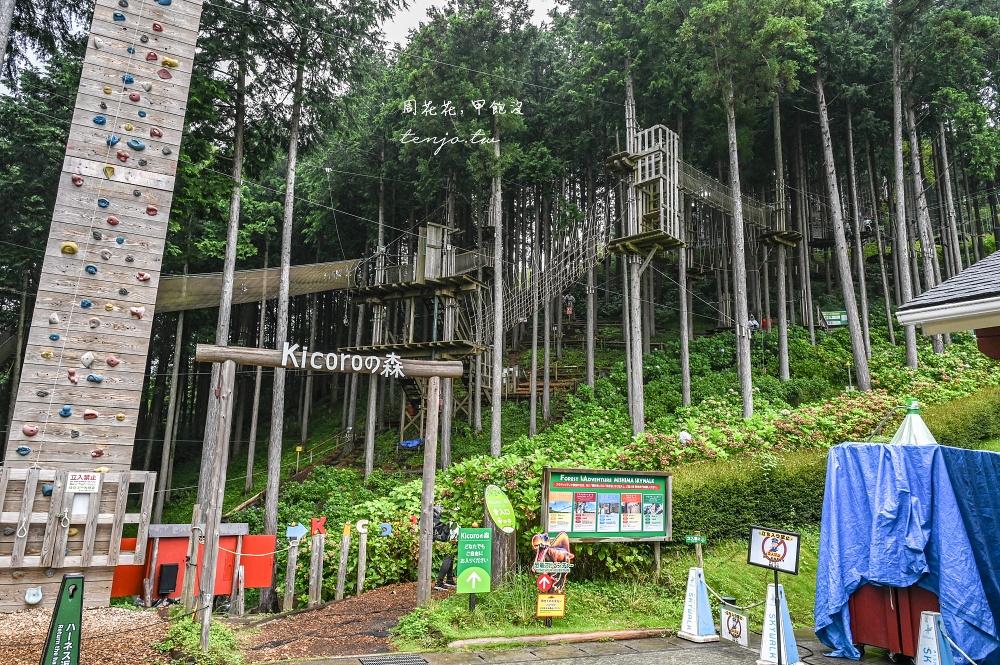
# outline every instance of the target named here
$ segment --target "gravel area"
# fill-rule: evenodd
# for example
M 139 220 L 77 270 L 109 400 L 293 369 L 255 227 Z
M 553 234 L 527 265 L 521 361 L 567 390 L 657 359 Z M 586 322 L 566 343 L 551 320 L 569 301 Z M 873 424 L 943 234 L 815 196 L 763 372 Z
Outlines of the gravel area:
M 130 665 L 142 663 L 165 663 L 169 660 L 166 655 L 149 647 L 150 643 L 161 640 L 168 627 L 155 612 L 131 610 L 122 608 L 92 608 L 83 611 L 81 665 Z M 9 614 L 0 614 L 0 665 L 23 665 L 39 662 L 51 617 L 51 609 L 31 609 Z M 131 632 L 120 632 L 137 628 Z
M 316 609 L 262 622 L 242 630 L 241 640 L 243 651 L 248 663 L 262 663 L 285 659 L 385 653 L 391 651 L 389 630 L 396 625 L 400 616 L 408 613 L 416 607 L 416 583 L 409 583 L 384 587 Z

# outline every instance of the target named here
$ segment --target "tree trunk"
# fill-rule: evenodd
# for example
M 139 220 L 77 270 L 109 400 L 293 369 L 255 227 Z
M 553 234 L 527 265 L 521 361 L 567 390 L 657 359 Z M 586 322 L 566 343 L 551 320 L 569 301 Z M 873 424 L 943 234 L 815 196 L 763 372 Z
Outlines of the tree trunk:
M 724 101 L 727 123 L 727 127 L 730 183 L 733 199 L 731 250 L 733 267 L 732 271 L 735 291 L 735 321 L 737 356 L 737 363 L 743 407 L 743 418 L 753 417 L 753 392 L 751 372 L 750 333 L 747 324 L 749 320 L 746 275 L 744 227 L 735 112 L 735 100 L 732 81 L 728 81 Z
M 300 423 L 300 444 L 304 447 L 308 440 L 309 423 L 313 396 L 314 373 L 311 369 L 307 369 L 304 387 L 302 410 L 302 415 Z M 310 296 L 309 319 L 309 348 L 314 350 L 316 342 L 317 296 L 315 293 Z
M 591 260 L 589 256 L 586 280 L 586 385 L 592 389 L 595 385 L 595 342 L 597 317 L 596 308 L 596 297 L 594 256 Z M 587 215 L 596 215 L 595 204 L 595 185 L 592 164 L 588 160 L 587 175 Z M 589 255 L 593 251 L 596 255 L 597 248 L 592 246 L 585 248 Z
M 305 58 L 307 40 L 304 34 L 300 46 L 294 86 L 286 173 L 277 310 L 275 341 L 276 348 L 288 341 L 290 253 L 291 249 L 294 212 L 296 169 L 303 89 Z M 263 527 L 264 535 L 277 534 L 278 505 L 284 421 L 286 370 L 282 368 L 274 368 L 274 375 L 268 455 L 267 479 Z M 260 611 L 273 612 L 277 607 L 277 598 L 273 586 L 260 589 Z M 276 579 L 276 570 L 271 579 Z
M 868 182 L 872 204 L 873 224 L 875 229 L 879 261 L 880 273 L 883 295 L 885 312 L 887 319 L 888 334 L 891 345 L 896 346 L 895 333 L 892 312 L 892 303 L 889 290 L 885 262 L 885 247 L 882 236 L 878 214 L 880 204 L 874 185 L 875 178 L 873 170 L 873 163 L 871 158 L 869 141 L 866 136 L 865 144 L 866 160 L 868 175 Z
M 871 357 L 871 346 L 869 326 L 869 314 L 863 245 L 861 237 L 861 227 L 862 219 L 858 194 L 853 136 L 853 127 L 852 110 L 849 105 L 847 118 L 848 158 L 848 175 L 853 215 L 852 221 L 854 249 L 857 275 L 858 279 L 858 291 L 860 298 L 860 313 L 866 357 Z
M 943 186 L 944 200 L 947 219 L 947 231 L 949 239 L 948 248 L 955 275 L 963 269 L 957 225 L 957 218 L 955 209 L 949 159 L 947 146 L 946 129 L 943 119 L 939 124 L 940 132 L 940 153 L 943 172 L 939 180 Z
M 642 310 L 640 272 L 641 257 L 628 254 L 626 261 L 628 290 L 622 293 L 628 309 L 628 324 L 627 328 L 629 361 L 628 374 L 632 389 L 629 396 L 629 405 L 633 435 L 638 435 L 645 430 L 644 415 L 643 366 Z M 628 72 L 626 80 L 626 150 L 631 154 L 635 152 L 635 136 L 637 128 L 632 76 Z M 632 176 L 628 175 L 627 184 L 628 234 L 637 234 L 639 230 L 639 214 Z M 630 68 L 631 60 L 627 59 L 626 68 Z
M 777 242 L 777 273 L 776 277 L 778 284 L 777 294 L 779 379 L 784 381 L 790 379 L 788 351 L 788 331 L 785 244 Z M 785 183 L 781 125 L 780 102 L 777 94 L 773 101 L 774 145 L 776 165 L 776 196 L 777 228 L 782 231 L 787 231 L 786 189 Z
M 0 72 L 3 72 L 6 60 L 7 47 L 10 41 L 12 21 L 16 2 L 13 0 L 0 0 Z
M 501 455 L 501 399 L 504 344 L 503 261 L 503 239 L 502 196 L 500 166 L 500 139 L 499 116 L 494 116 L 494 173 L 491 185 L 490 214 L 494 230 L 493 274 L 493 318 L 494 322 L 492 359 L 491 394 L 491 425 L 490 454 L 495 457 Z
M 182 309 L 178 314 L 175 334 L 173 360 L 168 401 L 167 421 L 163 444 L 161 450 L 161 459 L 159 469 L 157 491 L 152 523 L 158 524 L 162 523 L 162 510 L 167 488 L 167 482 L 170 468 L 173 463 L 174 453 L 179 373 L 182 352 L 183 332 L 185 314 Z
M 900 37 L 897 29 L 893 31 L 893 78 L 892 83 L 893 105 L 893 145 L 895 178 L 896 220 L 896 232 L 899 268 L 898 272 L 900 291 L 900 305 L 907 304 L 913 297 L 912 283 L 909 272 L 908 258 L 909 242 L 905 211 L 905 180 L 903 158 L 902 117 L 903 111 L 902 107 L 900 69 Z M 904 330 L 906 362 L 909 367 L 916 368 L 918 360 L 917 355 L 915 326 L 903 326 Z
M 373 372 L 368 379 L 368 397 L 365 436 L 365 444 L 364 475 L 366 480 L 374 470 L 374 454 L 377 423 L 377 400 L 380 381 L 378 375 Z M 380 165 L 377 242 L 376 251 L 376 284 L 383 284 L 385 277 L 385 228 L 384 224 L 385 210 L 385 184 L 381 172 L 384 167 L 385 155 L 385 139 L 383 135 Z M 382 343 L 387 308 L 383 305 L 373 305 L 373 318 L 372 345 L 377 345 Z M 446 409 L 448 427 L 447 431 L 450 436 L 450 424 L 451 420 L 450 409 Z M 442 384 L 447 386 L 446 390 L 450 394 L 452 381 L 448 379 Z M 450 464 L 450 437 L 448 443 L 448 461 Z M 446 459 L 443 451 L 442 460 Z
M 825 169 L 837 259 L 848 322 L 858 387 L 865 392 L 871 389 L 871 380 L 868 362 L 851 273 L 840 195 L 838 185 L 825 95 L 821 73 L 817 68 L 815 76 Z
M 244 156 L 244 136 L 245 132 L 247 56 L 241 52 L 239 56 L 234 112 L 234 138 L 233 161 L 231 176 L 233 180 L 230 201 L 218 318 L 216 326 L 215 343 L 222 346 L 228 345 L 230 328 L 233 294 L 234 276 L 237 253 L 242 191 L 242 176 Z M 214 448 L 217 437 L 216 427 L 219 421 L 219 399 L 209 399 L 203 443 L 197 502 L 205 507 L 214 482 L 210 472 L 215 457 Z M 219 384 L 221 363 L 212 363 L 210 384 L 213 388 Z M 245 1 L 244 9 L 248 8 Z
M 808 204 L 804 195 L 808 189 L 806 181 L 801 126 L 797 125 L 795 158 L 796 192 L 796 206 L 799 230 L 803 237 L 800 247 L 799 256 L 799 268 L 800 290 L 803 298 L 802 309 L 802 315 L 803 323 L 808 327 L 811 345 L 815 346 L 816 342 L 814 313 L 813 312 L 809 254 L 810 230 L 807 218 L 808 212 Z

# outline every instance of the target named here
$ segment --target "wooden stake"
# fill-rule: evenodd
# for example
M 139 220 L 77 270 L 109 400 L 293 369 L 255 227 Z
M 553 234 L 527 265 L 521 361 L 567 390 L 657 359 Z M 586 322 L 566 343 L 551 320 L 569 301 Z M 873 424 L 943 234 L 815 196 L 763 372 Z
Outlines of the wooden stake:
M 359 540 L 357 582 L 357 590 L 356 595 L 360 596 L 364 591 L 366 576 L 367 540 L 368 535 L 367 528 L 359 533 Z
M 699 543 L 695 543 L 695 550 L 698 568 L 703 568 L 703 562 L 702 545 Z M 694 534 L 696 536 L 701 536 L 700 531 L 695 531 Z
M 321 533 L 317 533 L 312 536 L 308 599 L 308 607 L 314 607 L 322 603 L 322 589 L 323 567 L 325 544 L 325 534 Z
M 244 610 L 243 583 L 243 566 L 241 565 L 242 545 L 243 535 L 237 536 L 237 543 L 235 551 L 233 585 L 230 600 L 229 615 L 242 616 Z
M 430 597 L 432 573 L 433 545 L 433 516 L 434 488 L 436 469 L 438 416 L 439 410 L 440 378 L 435 376 L 428 380 L 425 439 L 422 487 L 421 510 L 419 525 L 419 547 L 417 605 L 423 605 Z M 494 375 L 494 394 L 500 394 Z M 496 325 L 502 327 L 502 320 L 497 320 Z
M 286 571 L 286 578 L 283 602 L 282 611 L 287 612 L 294 610 L 295 590 L 295 581 L 298 551 L 300 541 L 296 539 L 290 542 Z
M 335 600 L 339 601 L 343 600 L 346 582 L 347 566 L 351 540 L 351 525 L 349 521 L 344 527 L 340 550 L 338 571 L 336 587 Z
M 196 503 L 193 507 L 191 529 L 185 565 L 181 599 L 186 612 L 193 612 L 195 605 L 195 597 L 194 593 L 198 563 L 199 539 L 202 534 L 201 505 Z

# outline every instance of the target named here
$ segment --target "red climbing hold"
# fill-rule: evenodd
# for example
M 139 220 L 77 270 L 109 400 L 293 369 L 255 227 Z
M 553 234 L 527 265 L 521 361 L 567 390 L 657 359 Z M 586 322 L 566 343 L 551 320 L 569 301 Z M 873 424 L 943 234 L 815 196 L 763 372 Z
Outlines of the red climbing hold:
M 155 52 L 151 51 L 149 52 L 148 52 L 145 58 L 147 62 L 153 62 L 158 61 L 159 57 Z
M 113 355 L 109 355 L 106 360 L 106 363 L 111 367 L 117 366 L 121 361 Z
M 84 184 L 84 180 L 81 176 L 77 175 L 73 175 L 72 177 L 72 181 L 75 186 L 80 187 Z
M 129 158 L 129 153 L 123 150 L 119 150 L 117 153 L 117 157 L 120 162 L 125 163 Z
M 136 318 L 141 320 L 145 312 L 145 307 L 141 306 L 137 307 L 130 307 L 130 314 Z
M 31 425 L 25 424 L 22 429 L 23 433 L 27 436 L 34 436 L 38 433 L 39 429 L 36 425 Z
M 68 377 L 69 381 L 73 384 L 77 384 L 78 380 L 78 378 L 76 375 L 76 370 L 72 369 L 71 369 L 69 370 L 68 371 Z
M 141 101 L 140 100 L 140 94 L 137 92 L 130 92 L 129 97 L 130 101 L 135 102 Z
M 158 138 L 163 136 L 162 132 L 159 128 L 155 127 L 151 127 L 150 130 L 150 136 Z
M 167 68 L 162 68 L 157 71 L 157 75 L 162 79 L 166 80 L 172 78 L 172 74 Z
M 152 29 L 157 32 L 162 32 L 163 30 L 163 26 L 158 23 L 154 22 L 152 25 Z
M 143 272 L 139 271 L 136 276 L 139 281 L 148 281 L 152 278 L 151 277 L 148 273 Z
M 156 216 L 158 212 L 158 210 L 155 206 L 151 205 L 148 205 L 146 211 L 147 215 L 152 216 Z
M 85 420 L 95 419 L 98 418 L 99 413 L 92 409 L 88 409 L 84 411 L 83 418 Z
M 104 455 L 104 450 L 100 448 L 99 448 L 92 451 L 91 452 L 91 456 L 94 458 L 98 458 Z
M 120 222 L 119 218 L 116 218 L 118 217 L 112 215 L 107 218 L 107 223 L 112 226 L 117 226 Z

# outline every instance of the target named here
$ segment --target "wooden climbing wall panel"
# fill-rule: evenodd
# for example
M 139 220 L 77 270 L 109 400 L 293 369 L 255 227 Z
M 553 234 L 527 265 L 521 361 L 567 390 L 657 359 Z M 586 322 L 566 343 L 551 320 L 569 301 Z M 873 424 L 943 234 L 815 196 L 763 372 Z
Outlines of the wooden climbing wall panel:
M 199 0 L 97 0 L 49 234 L 5 458 L 0 545 L 0 607 L 8 609 L 12 586 L 24 587 L 25 574 L 15 579 L 7 571 L 46 565 L 60 573 L 83 568 L 91 575 L 108 580 L 106 602 L 110 588 L 113 543 L 119 541 L 124 523 L 111 508 L 124 497 L 112 476 L 129 472 L 185 114 L 202 6 Z M 78 554 L 59 556 L 55 542 L 48 542 L 53 511 L 35 476 L 54 476 L 55 471 L 98 472 L 105 476 L 97 501 L 101 506 L 79 530 L 87 547 Z M 29 534 L 19 540 L 24 503 L 31 502 Z M 147 520 L 148 512 L 144 496 L 136 522 Z M 38 544 L 38 554 L 24 553 Z

